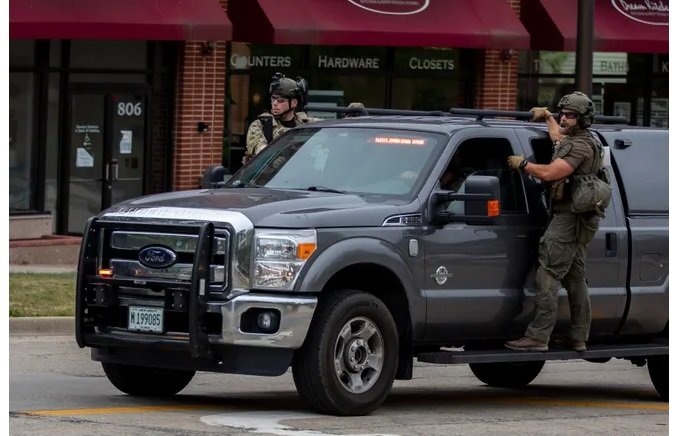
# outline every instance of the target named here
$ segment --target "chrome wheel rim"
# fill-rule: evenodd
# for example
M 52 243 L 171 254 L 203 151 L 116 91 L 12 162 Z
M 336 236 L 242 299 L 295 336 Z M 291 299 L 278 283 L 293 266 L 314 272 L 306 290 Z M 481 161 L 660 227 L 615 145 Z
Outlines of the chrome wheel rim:
M 341 329 L 335 342 L 334 353 L 334 363 L 336 376 L 343 388 L 352 394 L 361 394 L 371 389 L 377 381 L 382 371 L 384 358 L 384 340 L 377 326 L 369 319 L 362 317 L 356 317 L 347 322 Z

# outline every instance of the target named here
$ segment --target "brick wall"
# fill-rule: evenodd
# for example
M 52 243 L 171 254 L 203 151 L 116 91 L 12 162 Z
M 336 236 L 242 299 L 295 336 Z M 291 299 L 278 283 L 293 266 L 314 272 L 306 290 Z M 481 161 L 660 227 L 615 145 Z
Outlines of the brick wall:
M 177 75 L 174 137 L 175 145 L 173 168 L 173 190 L 197 189 L 203 172 L 210 165 L 221 164 L 222 158 L 224 119 L 224 103 L 226 72 L 226 50 L 227 46 L 225 41 L 214 41 L 214 49 L 211 54 L 202 50 L 204 41 L 187 41 L 180 56 Z M 202 133 L 198 132 L 198 124 L 201 120 L 209 125 L 209 131 Z M 226 13 L 226 0 L 219 0 Z
M 516 104 L 518 77 L 518 50 L 507 51 L 496 49 L 491 50 L 485 50 L 483 57 L 478 64 L 477 74 L 477 89 L 474 106 L 478 108 L 486 109 L 515 110 Z M 519 18 L 521 0 L 507 0 Z
M 172 91 L 164 89 L 165 81 L 160 81 L 159 85 L 160 89 L 154 89 L 152 99 L 153 111 L 152 130 L 153 134 L 151 146 L 151 175 L 147 193 L 159 193 L 165 191 L 165 182 L 166 162 L 170 158 L 167 154 L 167 140 L 166 129 L 168 105 L 172 103 L 164 95 Z

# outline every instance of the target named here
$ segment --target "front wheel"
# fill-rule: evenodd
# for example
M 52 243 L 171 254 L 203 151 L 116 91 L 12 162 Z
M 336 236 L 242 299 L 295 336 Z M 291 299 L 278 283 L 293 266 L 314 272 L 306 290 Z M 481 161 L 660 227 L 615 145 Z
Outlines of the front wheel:
M 493 387 L 514 388 L 518 388 L 526 386 L 538 376 L 544 365 L 545 361 L 529 361 L 525 362 L 474 363 L 469 364 L 470 368 L 474 374 L 479 380 L 488 385 Z
M 650 356 L 647 360 L 648 369 L 651 380 L 656 390 L 664 401 L 669 401 L 669 355 L 662 355 L 660 356 Z
M 177 393 L 187 386 L 194 376 L 196 371 L 166 369 L 145 367 L 102 362 L 102 366 L 106 375 L 109 380 L 116 388 L 125 393 L 133 396 L 156 397 L 162 397 L 171 396 Z
M 374 296 L 364 292 L 347 290 L 324 295 L 317 309 L 305 343 L 296 353 L 292 365 L 295 384 L 300 395 L 312 408 L 321 413 L 350 416 L 367 415 L 379 407 L 388 395 L 395 377 L 398 358 L 398 336 L 397 329 L 391 314 L 383 302 Z

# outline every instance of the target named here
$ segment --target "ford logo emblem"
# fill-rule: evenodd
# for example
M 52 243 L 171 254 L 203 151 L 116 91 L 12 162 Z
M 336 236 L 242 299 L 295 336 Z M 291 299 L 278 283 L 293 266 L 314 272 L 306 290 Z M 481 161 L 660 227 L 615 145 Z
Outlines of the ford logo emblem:
M 176 253 L 171 249 L 161 246 L 149 246 L 140 250 L 139 253 L 138 258 L 141 264 L 150 268 L 166 268 L 174 264 L 177 259 Z

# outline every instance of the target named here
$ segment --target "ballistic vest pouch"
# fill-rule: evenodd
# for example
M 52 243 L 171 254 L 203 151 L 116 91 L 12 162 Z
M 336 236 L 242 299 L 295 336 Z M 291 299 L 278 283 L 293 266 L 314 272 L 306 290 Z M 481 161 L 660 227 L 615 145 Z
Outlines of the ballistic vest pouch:
M 594 159 L 593 173 L 585 175 L 572 175 L 572 199 L 571 210 L 575 213 L 580 213 L 595 212 L 599 217 L 604 217 L 604 211 L 608 206 L 611 200 L 611 187 L 610 178 L 607 169 L 602 166 L 602 144 L 592 145 L 595 156 L 600 159 Z
M 568 178 L 564 178 L 550 183 L 550 199 L 553 201 L 560 201 L 567 200 L 568 194 L 569 186 L 567 186 L 569 179 Z

